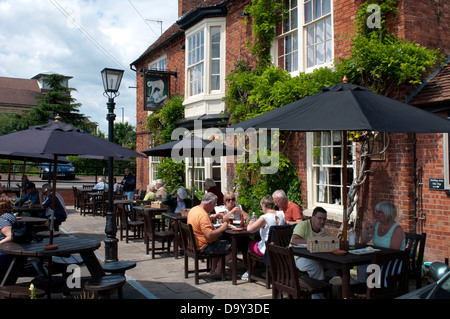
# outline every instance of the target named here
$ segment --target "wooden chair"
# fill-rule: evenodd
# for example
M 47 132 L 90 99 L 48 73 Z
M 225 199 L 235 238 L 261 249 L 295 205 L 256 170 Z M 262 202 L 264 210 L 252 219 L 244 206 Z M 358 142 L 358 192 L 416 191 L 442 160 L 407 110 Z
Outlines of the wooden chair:
M 423 259 L 426 241 L 426 233 L 421 234 L 409 233 L 405 233 L 406 249 L 409 249 L 411 253 L 409 267 L 409 273 L 408 277 L 416 280 L 416 288 L 418 289 L 422 287 L 422 271 Z
M 408 292 L 408 275 L 410 251 L 407 249 L 403 251 L 385 252 L 375 252 L 372 259 L 371 264 L 375 264 L 380 266 L 380 271 L 379 276 L 375 279 L 379 281 L 380 287 L 371 288 L 366 282 L 364 285 L 365 292 L 357 291 L 353 291 L 353 297 L 364 299 L 392 299 L 402 295 Z M 361 287 L 361 285 L 357 285 L 356 287 Z M 372 278 L 368 278 L 369 282 Z
M 145 211 L 143 215 L 144 219 L 144 240 L 146 247 L 146 254 L 149 255 L 150 246 L 150 239 L 151 243 L 152 259 L 156 258 L 155 257 L 155 253 L 163 253 L 165 252 L 170 253 L 170 249 L 171 243 L 174 239 L 175 235 L 173 231 L 169 230 L 165 231 L 156 231 L 153 219 L 154 218 L 153 214 Z M 161 240 L 161 247 L 156 247 L 156 240 Z M 165 243 L 167 240 L 167 248 L 165 248 Z
M 266 243 L 266 253 L 268 256 L 272 280 L 272 298 L 275 299 L 281 298 L 282 300 L 284 294 L 288 294 L 289 299 L 311 298 L 311 294 L 323 292 L 326 297 L 330 298 L 332 285 L 328 283 L 305 276 L 299 276 L 299 272 L 296 266 L 293 252 L 291 247 L 282 247 L 274 244 Z
M 195 276 L 195 284 L 198 285 L 200 278 L 204 278 L 217 277 L 217 275 L 208 274 L 200 276 L 200 272 L 209 272 L 210 270 L 209 264 L 211 259 L 215 257 L 220 257 L 222 260 L 221 277 L 222 281 L 225 280 L 225 260 L 226 254 L 218 255 L 203 255 L 198 251 L 196 243 L 194 234 L 192 229 L 192 225 L 183 223 L 179 223 L 179 230 L 181 235 L 184 251 L 184 264 L 185 278 L 188 278 L 188 274 L 194 272 Z M 207 258 L 207 267 L 203 269 L 199 269 L 199 260 Z M 194 270 L 189 272 L 188 261 L 189 257 L 194 259 Z
M 106 214 L 105 213 L 106 211 L 105 206 L 106 200 L 105 202 L 105 197 L 108 194 L 103 191 L 101 191 L 94 195 L 92 195 L 92 207 L 93 215 L 100 214 L 103 218 Z
M 93 211 L 93 203 L 89 201 L 89 197 L 86 192 L 79 192 L 80 196 L 79 195 L 80 205 L 80 215 L 86 215 L 86 213 L 92 213 Z
M 247 258 L 249 267 L 248 270 L 248 278 L 249 282 L 255 280 L 260 281 L 265 283 L 267 289 L 270 289 L 270 278 L 269 280 L 270 273 L 268 259 L 267 254 L 260 256 L 252 252 L 248 252 Z M 273 243 L 279 246 L 286 247 L 290 244 L 291 239 L 293 230 L 292 226 L 288 225 L 279 225 L 277 226 L 271 226 L 269 230 L 268 238 L 268 242 Z M 257 263 L 264 264 L 265 266 L 265 277 L 259 276 L 255 273 L 255 267 Z
M 129 231 L 132 230 L 134 234 L 131 238 L 137 239 L 142 237 L 140 235 L 143 230 L 144 224 L 144 222 L 140 220 L 129 220 L 128 214 L 127 213 L 124 207 L 126 205 L 117 205 L 117 210 L 119 214 L 120 220 L 120 226 L 119 224 L 120 232 L 120 239 L 122 242 L 123 238 L 123 232 L 125 229 L 125 236 L 126 242 L 127 244 L 131 235 L 129 235 Z
M 144 199 L 146 194 L 146 190 L 141 190 L 138 197 L 138 200 L 142 200 Z
M 78 188 L 74 186 L 72 186 L 73 194 L 73 199 L 74 207 L 75 209 L 79 209 L 80 207 L 79 199 Z

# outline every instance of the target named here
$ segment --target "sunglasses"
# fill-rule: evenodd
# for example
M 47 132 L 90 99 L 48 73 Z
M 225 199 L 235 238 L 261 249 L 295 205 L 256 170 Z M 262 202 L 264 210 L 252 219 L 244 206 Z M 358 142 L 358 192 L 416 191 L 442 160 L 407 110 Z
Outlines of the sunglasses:
M 227 202 L 235 201 L 237 199 L 234 198 L 230 198 L 232 199 L 226 199 Z

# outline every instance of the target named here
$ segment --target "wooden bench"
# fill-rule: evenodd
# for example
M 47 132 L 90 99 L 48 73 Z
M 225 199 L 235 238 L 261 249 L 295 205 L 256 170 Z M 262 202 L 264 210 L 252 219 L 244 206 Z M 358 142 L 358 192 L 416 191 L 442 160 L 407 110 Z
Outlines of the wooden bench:
M 105 272 L 113 274 L 118 274 L 125 275 L 125 271 L 136 267 L 136 262 L 132 261 L 122 260 L 121 261 L 117 261 L 105 263 L 102 267 Z
M 36 233 L 37 236 L 41 238 L 49 238 L 50 236 L 50 231 L 48 230 L 43 230 L 45 231 L 40 231 Z M 60 236 L 60 232 L 58 231 L 54 231 L 53 233 L 53 237 L 58 237 Z
M 14 286 L 6 286 L 0 287 L 0 297 L 3 299 L 31 299 L 31 292 L 28 286 L 16 285 L 12 285 Z M 41 298 L 45 296 L 45 291 L 40 289 L 35 288 L 35 294 L 36 298 Z
M 108 275 L 92 279 L 88 281 L 84 284 L 84 289 L 88 291 L 97 291 L 99 295 L 100 295 L 102 299 L 109 299 L 112 292 L 116 289 L 118 289 L 118 293 L 119 299 L 123 299 L 122 288 L 126 281 L 125 276 L 116 274 L 112 275 Z

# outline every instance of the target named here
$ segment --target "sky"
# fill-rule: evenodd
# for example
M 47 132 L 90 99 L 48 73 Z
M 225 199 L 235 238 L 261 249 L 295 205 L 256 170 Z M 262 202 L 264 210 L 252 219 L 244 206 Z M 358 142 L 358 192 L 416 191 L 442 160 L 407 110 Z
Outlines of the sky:
M 105 68 L 121 69 L 125 71 L 119 90 L 120 94 L 116 99 L 116 122 L 121 122 L 123 112 L 125 121 L 136 127 L 136 73 L 130 69 L 130 64 L 138 58 L 160 35 L 178 19 L 177 0 L 12 0 L 0 0 L 0 76 L 29 79 L 40 73 L 52 72 L 73 77 L 69 82 L 69 86 L 76 89 L 71 95 L 81 105 L 80 112 L 99 124 L 99 129 L 107 135 L 108 131 L 106 101 L 100 72 Z

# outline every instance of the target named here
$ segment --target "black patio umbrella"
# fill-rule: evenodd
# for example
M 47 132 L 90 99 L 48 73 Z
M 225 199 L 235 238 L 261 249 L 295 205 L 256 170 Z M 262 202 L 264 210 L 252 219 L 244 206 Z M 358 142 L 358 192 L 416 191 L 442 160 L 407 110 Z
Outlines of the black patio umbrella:
M 242 151 L 232 147 L 214 141 L 202 139 L 194 135 L 192 136 L 185 136 L 183 139 L 174 141 L 161 145 L 142 151 L 145 154 L 149 156 L 155 156 L 170 157 L 179 159 L 183 159 L 187 157 L 190 157 L 192 161 L 192 169 L 191 173 L 192 181 L 192 188 L 194 184 L 194 158 L 206 157 L 218 159 L 222 156 L 239 155 Z M 192 204 L 194 199 L 192 193 Z
M 0 136 L 0 149 L 4 152 L 21 152 L 25 151 L 30 154 L 44 155 L 53 155 L 54 166 L 55 172 L 57 167 L 58 156 L 65 155 L 90 155 L 109 156 L 114 158 L 129 157 L 147 157 L 144 155 L 130 150 L 88 133 L 80 129 L 56 120 L 40 126 L 33 126 L 26 130 Z M 55 205 L 55 194 L 52 198 L 52 212 L 50 230 L 50 247 L 53 247 L 53 222 Z M 56 174 L 53 174 L 53 193 L 56 194 Z
M 53 160 L 53 155 L 44 155 L 32 154 L 24 152 L 8 152 L 0 149 L 0 158 L 5 159 L 9 159 L 10 161 L 9 165 L 8 178 L 8 186 L 10 186 L 11 164 L 12 160 L 24 161 L 22 175 L 26 174 L 25 173 L 26 162 L 48 162 Z M 61 157 L 57 159 L 59 163 L 68 163 L 70 162 L 66 157 Z M 23 180 L 22 183 L 22 187 L 20 191 L 20 198 L 22 193 L 23 187 Z
M 345 149 L 347 142 L 347 136 L 346 131 L 366 131 L 412 133 L 437 133 L 450 132 L 450 120 L 421 109 L 375 93 L 367 88 L 347 83 L 345 78 L 343 82 L 330 87 L 324 88 L 322 92 L 299 100 L 232 126 L 231 128 L 241 128 L 245 130 L 249 128 L 286 131 L 302 131 L 306 132 L 321 131 L 343 131 L 343 142 L 342 161 L 344 169 L 347 162 L 347 153 Z M 343 169 L 342 182 L 344 186 L 343 192 L 344 223 L 347 223 L 347 197 L 346 193 L 347 175 L 347 170 Z M 344 224 L 344 238 L 346 238 L 346 228 Z

